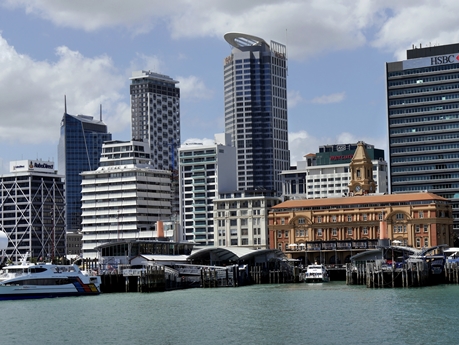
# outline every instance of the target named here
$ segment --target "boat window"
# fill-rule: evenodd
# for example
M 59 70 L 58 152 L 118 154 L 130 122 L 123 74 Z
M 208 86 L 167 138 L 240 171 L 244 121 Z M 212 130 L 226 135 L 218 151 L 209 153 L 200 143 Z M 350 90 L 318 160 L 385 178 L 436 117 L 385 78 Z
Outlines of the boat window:
M 37 267 L 32 267 L 34 268 L 30 268 L 29 271 L 31 273 L 36 273 L 45 272 L 46 270 L 45 268 Z

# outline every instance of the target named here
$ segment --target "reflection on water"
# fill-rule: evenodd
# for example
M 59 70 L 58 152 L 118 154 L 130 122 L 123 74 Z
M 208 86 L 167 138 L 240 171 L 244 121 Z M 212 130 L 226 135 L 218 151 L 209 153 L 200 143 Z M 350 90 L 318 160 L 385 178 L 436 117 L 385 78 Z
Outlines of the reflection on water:
M 0 301 L 2 335 L 1 344 L 266 344 L 439 344 L 456 344 L 455 326 L 459 320 L 455 302 L 459 287 L 454 285 L 408 289 L 370 289 L 360 286 L 347 286 L 342 282 L 316 284 L 262 285 L 236 288 L 196 289 L 159 293 L 106 294 L 92 297 L 64 298 L 22 301 Z

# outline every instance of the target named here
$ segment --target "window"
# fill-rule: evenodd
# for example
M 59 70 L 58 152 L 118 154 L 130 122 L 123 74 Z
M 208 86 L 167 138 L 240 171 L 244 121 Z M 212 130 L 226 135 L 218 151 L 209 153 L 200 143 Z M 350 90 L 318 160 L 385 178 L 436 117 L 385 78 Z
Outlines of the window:
M 397 213 L 396 215 L 396 219 L 399 220 L 403 220 L 404 218 L 404 214 L 400 213 Z
M 364 214 L 362 215 L 363 221 L 367 221 L 368 219 L 368 215 L 366 214 Z
M 420 232 L 420 225 L 415 225 L 415 232 L 418 233 Z
M 323 229 L 317 229 L 317 236 L 321 237 L 323 233 L 322 230 Z
M 425 233 L 429 232 L 428 231 L 428 225 L 425 225 L 423 226 L 424 232 Z
M 303 229 L 302 228 L 299 232 L 299 236 L 302 237 L 306 236 L 305 235 L 305 230 Z
M 420 219 L 424 218 L 424 212 L 423 211 L 419 211 L 419 218 L 422 218 Z
M 430 238 L 426 237 L 424 239 L 424 247 L 429 247 L 429 239 Z
M 368 235 L 368 228 L 367 227 L 363 227 L 363 235 Z
M 281 221 L 281 225 L 284 225 L 285 223 L 285 218 L 281 218 L 280 223 Z
M 285 238 L 288 238 L 289 236 L 289 231 L 286 230 L 284 233 Z
M 352 215 L 348 215 L 347 217 L 347 221 L 350 222 L 352 221 Z
M 333 215 L 332 218 L 332 222 L 336 222 L 337 220 L 337 219 L 336 215 Z
M 322 217 L 320 216 L 317 217 L 317 222 L 320 223 L 322 223 Z
M 347 228 L 347 234 L 350 236 L 354 235 L 353 234 L 353 229 L 351 228 Z
M 337 230 L 338 229 L 334 228 L 332 230 L 332 236 L 337 236 Z
M 299 218 L 298 220 L 298 224 L 305 224 L 305 218 Z
M 378 218 L 379 220 L 383 220 L 384 216 L 383 218 L 383 213 L 379 213 Z
M 280 238 L 282 237 L 282 231 L 278 230 L 277 233 L 277 237 Z
M 278 246 L 278 250 L 282 251 L 282 243 L 279 243 Z
M 416 247 L 419 248 L 421 247 L 421 239 L 420 238 L 416 238 Z

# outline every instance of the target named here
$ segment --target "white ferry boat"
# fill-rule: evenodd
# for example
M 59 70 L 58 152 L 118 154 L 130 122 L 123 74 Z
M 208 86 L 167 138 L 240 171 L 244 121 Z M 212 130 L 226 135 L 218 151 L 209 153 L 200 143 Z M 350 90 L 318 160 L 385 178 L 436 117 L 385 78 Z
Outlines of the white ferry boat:
M 305 273 L 304 280 L 306 283 L 323 282 L 328 282 L 330 281 L 329 274 L 327 270 L 324 265 L 314 264 L 310 265 L 308 265 Z
M 35 298 L 44 298 L 70 296 L 93 295 L 98 295 L 100 292 L 100 277 L 85 274 L 79 269 L 77 265 L 56 265 L 45 263 L 41 264 L 13 265 L 4 267 L 3 272 L 0 276 L 0 300 L 28 299 Z

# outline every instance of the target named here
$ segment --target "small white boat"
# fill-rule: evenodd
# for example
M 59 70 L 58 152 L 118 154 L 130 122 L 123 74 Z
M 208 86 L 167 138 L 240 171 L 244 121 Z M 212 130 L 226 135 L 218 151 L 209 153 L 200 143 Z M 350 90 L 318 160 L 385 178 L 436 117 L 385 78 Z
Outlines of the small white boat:
M 44 298 L 70 296 L 95 295 L 100 294 L 100 288 L 101 280 L 99 276 L 92 276 L 84 273 L 79 269 L 77 265 L 56 265 L 55 264 L 44 264 L 11 265 L 4 268 L 4 272 L 0 278 L 0 300 L 28 299 L 35 298 Z
M 324 265 L 314 264 L 310 265 L 308 265 L 305 274 L 304 278 L 304 282 L 308 283 L 323 282 L 328 282 L 330 281 L 329 274 L 327 270 Z

